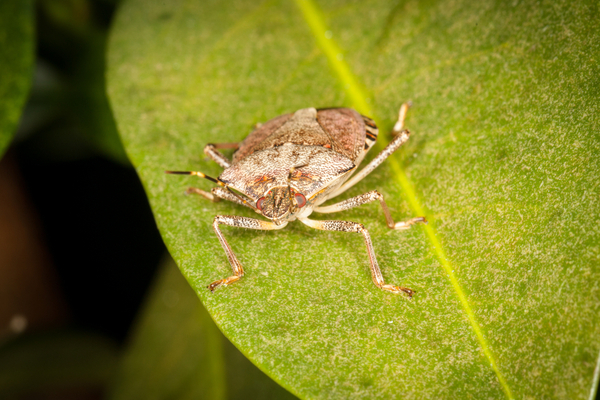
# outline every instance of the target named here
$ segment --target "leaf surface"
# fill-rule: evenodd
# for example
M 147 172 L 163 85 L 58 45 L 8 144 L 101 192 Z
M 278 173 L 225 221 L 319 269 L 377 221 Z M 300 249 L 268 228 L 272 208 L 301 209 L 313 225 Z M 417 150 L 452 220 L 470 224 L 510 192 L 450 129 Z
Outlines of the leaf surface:
M 145 2 L 131 0 L 122 6 L 112 32 L 109 56 L 109 94 L 124 145 L 145 186 L 161 233 L 174 259 L 225 335 L 262 370 L 301 398 L 582 398 L 594 396 L 600 329 L 597 316 L 600 310 L 599 139 L 599 19 L 597 3 L 560 1 L 502 3 L 457 1 L 267 2 Z M 230 267 L 211 226 L 215 214 L 255 216 L 253 211 L 222 202 L 215 204 L 183 193 L 189 185 L 209 189 L 209 181 L 164 175 L 165 169 L 198 170 L 215 177 L 221 169 L 203 156 L 205 143 L 242 141 L 254 124 L 303 107 L 351 106 L 376 119 L 384 142 L 402 102 L 411 99 L 414 104 L 406 123 L 413 133 L 407 145 L 339 200 L 375 189 L 383 193 L 396 221 L 425 213 L 431 224 L 402 232 L 387 230 L 381 209 L 375 203 L 329 217 L 364 223 L 369 230 L 386 281 L 416 289 L 414 300 L 384 292 L 372 285 L 363 240 L 355 234 L 315 231 L 297 222 L 278 232 L 222 228 L 247 273 L 240 282 L 211 294 L 205 285 L 230 274 Z
M 0 46 L 1 50 L 0 56 L 0 158 L 6 149 L 16 129 L 31 83 L 33 71 L 34 49 L 33 3 L 29 0 L 19 1 L 7 0 L 0 3 Z
M 129 399 L 245 399 L 249 397 L 263 399 L 294 399 L 295 397 L 270 379 L 248 361 L 220 332 L 181 274 L 174 262 L 169 258 L 162 266 L 137 323 L 128 348 L 116 372 L 108 397 L 113 400 Z

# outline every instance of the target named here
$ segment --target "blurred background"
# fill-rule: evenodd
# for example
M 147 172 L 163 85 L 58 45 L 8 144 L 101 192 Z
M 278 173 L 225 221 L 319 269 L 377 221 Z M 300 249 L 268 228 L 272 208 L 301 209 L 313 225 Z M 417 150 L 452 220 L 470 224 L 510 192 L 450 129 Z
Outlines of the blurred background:
M 109 26 L 118 3 L 110 0 L 39 0 L 34 2 L 35 24 L 35 66 L 32 86 L 15 136 L 7 152 L 0 162 L 0 367 L 0 399 L 4 388 L 13 386 L 14 398 L 100 398 L 106 381 L 159 263 L 166 253 L 141 185 L 121 146 L 105 91 L 105 51 Z M 44 368 L 44 362 L 58 358 L 64 361 L 64 372 L 44 377 L 50 381 L 71 375 L 75 381 L 71 388 L 48 390 L 42 382 L 34 382 L 19 369 Z M 82 355 L 96 360 L 86 369 L 77 364 Z M 19 380 L 27 383 L 27 391 L 19 389 Z

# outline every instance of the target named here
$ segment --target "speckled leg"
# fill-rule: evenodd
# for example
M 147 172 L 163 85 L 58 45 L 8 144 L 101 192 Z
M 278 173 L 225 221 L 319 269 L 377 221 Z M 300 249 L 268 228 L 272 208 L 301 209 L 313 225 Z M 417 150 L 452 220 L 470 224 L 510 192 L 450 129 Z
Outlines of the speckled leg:
M 368 175 L 392 154 L 403 144 L 409 139 L 409 130 L 404 130 L 391 141 L 381 153 L 359 172 L 351 178 L 330 195 L 329 194 L 328 199 L 335 197 L 349 189 Z
M 407 221 L 394 223 L 391 214 L 385 202 L 382 194 L 375 190 L 366 193 L 329 206 L 314 208 L 314 211 L 320 213 L 332 213 L 357 207 L 374 201 L 379 200 L 386 219 L 387 225 L 390 229 L 401 230 L 409 229 L 414 224 L 419 223 L 423 223 L 427 224 L 427 221 L 425 217 L 419 217 L 413 218 Z
M 383 151 L 358 173 L 352 177 L 335 191 L 328 196 L 328 199 L 334 198 L 349 189 L 363 179 L 375 169 L 409 139 L 410 132 L 407 130 L 403 130 L 404 122 L 410 103 L 404 103 L 399 110 L 399 117 L 392 131 L 394 138 L 386 147 Z
M 196 194 L 201 196 L 213 202 L 218 202 L 220 199 L 211 193 L 205 191 L 201 189 L 194 187 L 190 187 L 184 192 L 187 194 Z
M 301 218 L 300 221 L 309 226 L 316 229 L 330 231 L 352 232 L 361 233 L 364 238 L 370 262 L 370 268 L 374 284 L 383 290 L 392 292 L 393 293 L 399 293 L 404 292 L 411 298 L 414 293 L 414 291 L 408 288 L 393 285 L 385 283 L 375 255 L 371 239 L 369 234 L 362 224 L 346 221 L 322 221 L 312 220 L 305 218 Z
M 284 228 L 288 223 L 277 225 L 271 222 L 264 221 L 245 217 L 235 216 L 218 215 L 214 217 L 213 228 L 226 254 L 233 271 L 233 275 L 227 278 L 216 281 L 207 286 L 212 291 L 219 286 L 227 286 L 227 285 L 237 281 L 245 274 L 242 266 L 233 252 L 227 241 L 219 228 L 219 224 L 235 227 L 260 230 L 276 230 Z
M 186 194 L 197 194 L 213 202 L 217 202 L 221 199 L 233 202 L 237 204 L 245 206 L 254 210 L 252 206 L 238 197 L 228 190 L 222 187 L 213 187 L 211 190 L 211 194 L 201 189 L 193 187 L 189 187 L 186 191 Z
M 223 168 L 227 168 L 231 166 L 231 161 L 225 156 L 216 149 L 229 148 L 237 149 L 240 145 L 237 143 L 218 143 L 216 144 L 207 144 L 204 149 L 204 153 Z

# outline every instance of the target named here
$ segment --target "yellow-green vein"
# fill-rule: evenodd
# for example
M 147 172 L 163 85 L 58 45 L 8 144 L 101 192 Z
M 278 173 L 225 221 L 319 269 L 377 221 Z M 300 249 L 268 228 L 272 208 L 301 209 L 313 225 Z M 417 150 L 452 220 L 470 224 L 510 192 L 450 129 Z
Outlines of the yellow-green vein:
M 480 345 L 504 392 L 509 399 L 513 399 L 512 393 L 502 373 L 464 292 L 460 286 L 435 230 L 432 218 L 424 209 L 420 202 L 412 184 L 396 159 L 390 158 L 389 162 L 400 185 L 412 209 L 416 215 L 427 215 L 431 223 L 425 226 L 425 231 L 431 247 L 443 267 L 460 302 Z M 377 118 L 371 110 L 367 100 L 368 96 L 367 92 L 344 59 L 343 52 L 333 38 L 332 32 L 327 28 L 321 11 L 314 0 L 295 0 L 318 43 L 328 59 L 333 69 L 348 95 L 354 108 L 366 115 L 374 116 L 377 123 Z
M 327 29 L 319 9 L 313 1 L 296 0 L 297 5 L 301 10 L 319 45 L 324 51 L 333 69 L 352 101 L 356 109 L 367 115 L 372 115 L 372 111 L 367 101 L 366 91 L 352 72 L 347 64 L 343 59 L 343 53 L 337 44 L 332 38 L 331 32 Z

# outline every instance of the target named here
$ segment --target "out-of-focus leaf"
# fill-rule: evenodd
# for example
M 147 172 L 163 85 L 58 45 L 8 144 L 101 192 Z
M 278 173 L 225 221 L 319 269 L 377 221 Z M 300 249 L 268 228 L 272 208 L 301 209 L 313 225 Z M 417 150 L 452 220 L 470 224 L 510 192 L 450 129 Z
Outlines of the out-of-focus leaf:
M 60 331 L 48 333 L 31 335 L 15 339 L 5 344 L 0 349 L 0 398 L 5 399 L 17 398 L 21 399 L 36 393 L 47 393 L 88 387 L 97 390 L 104 388 L 113 373 L 117 360 L 117 352 L 114 344 L 102 337 L 84 332 Z
M 107 36 L 106 32 L 89 31 L 85 37 L 85 44 L 68 90 L 68 103 L 64 105 L 75 114 L 75 120 L 83 137 L 98 151 L 118 162 L 128 165 L 128 160 L 117 132 L 115 123 L 106 94 L 105 75 L 105 55 Z
M 295 394 L 305 398 L 581 398 L 594 395 L 594 371 L 600 349 L 600 209 L 599 68 L 600 24 L 597 2 L 542 1 L 474 2 L 307 1 L 155 2 L 131 0 L 122 5 L 112 32 L 109 55 L 109 94 L 124 145 L 145 186 L 160 230 L 174 259 L 223 332 L 260 368 Z M 211 294 L 205 285 L 230 274 L 230 268 L 211 226 L 214 214 L 257 216 L 251 210 L 183 195 L 187 186 L 211 187 L 208 181 L 164 175 L 164 169 L 199 170 L 216 177 L 221 170 L 202 156 L 205 143 L 240 141 L 255 123 L 304 107 L 353 106 L 378 120 L 383 142 L 402 100 L 415 102 L 406 124 L 414 132 L 407 146 L 342 198 L 377 189 L 383 193 L 397 221 L 425 213 L 432 223 L 406 232 L 387 231 L 379 205 L 373 204 L 330 217 L 361 222 L 369 229 L 386 280 L 418 290 L 413 301 L 381 291 L 372 284 L 362 237 L 353 234 L 315 231 L 297 222 L 276 233 L 223 228 L 224 233 L 248 273 L 240 282 Z
M 33 70 L 34 48 L 33 5 L 31 0 L 5 0 L 0 3 L 0 129 L 0 158 L 8 145 L 16 129 L 31 83 Z
M 19 131 L 21 137 L 33 137 L 26 145 L 43 158 L 67 160 L 83 158 L 99 153 L 123 164 L 129 163 L 119 137 L 106 94 L 105 73 L 106 42 L 108 29 L 96 14 L 90 10 L 91 3 L 87 1 L 68 1 L 40 0 L 37 9 L 37 20 L 40 57 L 36 66 L 35 79 Z
M 275 383 L 251 363 L 222 335 L 177 268 L 173 261 L 164 264 L 139 320 L 128 349 L 115 377 L 109 397 L 113 399 L 243 399 L 249 398 L 266 399 L 291 399 L 296 398 Z

